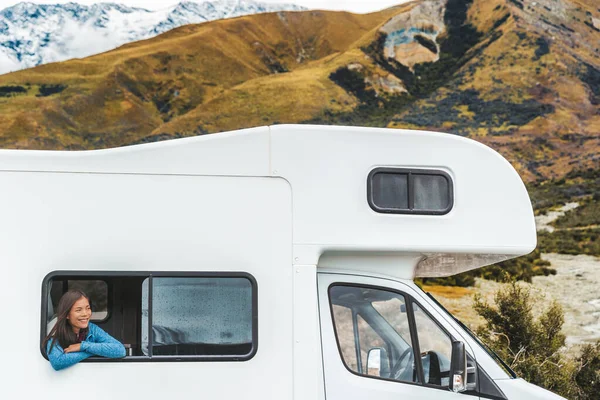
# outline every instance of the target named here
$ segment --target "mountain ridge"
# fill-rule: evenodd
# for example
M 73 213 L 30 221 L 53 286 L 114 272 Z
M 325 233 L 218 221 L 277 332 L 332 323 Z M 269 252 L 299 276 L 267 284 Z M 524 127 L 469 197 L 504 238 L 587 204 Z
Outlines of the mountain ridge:
M 98 3 L 88 6 L 76 3 L 56 4 L 37 4 L 25 2 L 0 10 L 0 74 L 11 71 L 74 58 L 80 58 L 104 52 L 130 42 L 146 39 L 180 26 L 257 13 L 287 10 L 302 10 L 306 8 L 291 4 L 282 3 L 278 4 L 256 2 L 252 0 L 216 0 L 199 3 L 186 1 L 155 11 L 137 7 L 131 7 L 116 3 Z

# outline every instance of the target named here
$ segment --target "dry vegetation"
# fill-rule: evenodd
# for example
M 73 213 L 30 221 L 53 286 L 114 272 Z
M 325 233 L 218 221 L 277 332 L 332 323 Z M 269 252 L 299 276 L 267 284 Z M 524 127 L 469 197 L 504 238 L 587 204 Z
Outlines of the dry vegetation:
M 186 136 L 266 124 L 278 121 L 303 121 L 335 101 L 335 110 L 350 110 L 355 104 L 354 99 L 328 79 L 329 71 L 359 55 L 352 55 L 353 44 L 372 34 L 379 24 L 398 11 L 392 9 L 362 16 L 345 13 L 326 12 L 272 13 L 181 27 L 152 39 L 127 45 L 113 51 L 85 59 L 45 65 L 33 69 L 0 76 L 0 88 L 21 88 L 0 98 L 0 145 L 4 147 L 58 149 L 87 149 L 118 146 L 142 141 L 147 137 L 162 134 L 162 138 Z M 62 85 L 62 91 L 44 96 L 40 95 L 41 85 Z M 342 60 L 335 60 L 342 53 Z

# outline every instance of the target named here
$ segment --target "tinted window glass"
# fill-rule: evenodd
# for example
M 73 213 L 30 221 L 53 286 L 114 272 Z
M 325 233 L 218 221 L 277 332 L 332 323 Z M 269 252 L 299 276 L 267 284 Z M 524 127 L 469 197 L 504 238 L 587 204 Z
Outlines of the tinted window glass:
M 405 339 L 409 344 L 411 341 L 411 337 L 409 325 L 408 315 L 406 312 L 406 305 L 403 296 L 398 295 L 387 300 L 372 302 L 374 309 L 385 318 L 401 337 Z
M 245 278 L 160 277 L 156 277 L 151 279 L 152 285 L 152 355 L 193 355 L 197 356 L 218 355 L 249 355 L 252 350 L 253 329 L 252 286 L 250 281 Z M 148 305 L 146 299 L 142 305 L 142 331 L 145 353 L 148 354 Z M 147 298 L 149 278 L 142 284 L 143 300 Z
M 453 207 L 453 189 L 451 177 L 443 171 L 415 169 L 391 168 L 376 168 L 368 175 L 367 190 L 368 203 L 374 211 L 383 213 L 441 215 L 448 213 Z
M 337 285 L 331 287 L 329 292 L 332 305 L 334 325 L 343 361 L 350 370 L 358 374 L 400 381 L 417 382 L 414 364 L 414 355 L 410 335 L 409 323 L 405 313 L 405 298 L 400 294 L 393 292 L 372 288 Z M 348 311 L 339 312 L 340 308 Z
M 424 375 L 424 379 L 426 383 L 447 387 L 449 386 L 449 377 L 450 363 L 452 348 L 452 339 L 414 302 L 413 307 L 417 333 L 422 360 Z
M 414 180 L 414 209 L 419 210 L 443 210 L 449 207 L 449 193 L 448 182 L 445 177 L 437 175 L 423 175 L 415 174 L 413 178 Z
M 346 307 L 334 305 L 333 308 L 334 319 L 336 322 L 336 328 L 339 345 L 341 351 L 344 359 L 349 368 L 355 371 L 358 371 L 358 365 L 357 361 L 354 331 L 352 316 L 352 311 Z
M 386 344 L 379 334 L 360 316 L 358 316 L 357 320 L 361 357 L 361 370 L 364 374 L 380 376 L 380 372 L 378 368 L 372 368 L 367 369 L 368 351 L 374 348 L 385 348 Z M 389 370 L 389 365 L 387 367 Z
M 373 201 L 379 208 L 408 209 L 408 174 L 376 173 L 372 179 L 372 191 Z

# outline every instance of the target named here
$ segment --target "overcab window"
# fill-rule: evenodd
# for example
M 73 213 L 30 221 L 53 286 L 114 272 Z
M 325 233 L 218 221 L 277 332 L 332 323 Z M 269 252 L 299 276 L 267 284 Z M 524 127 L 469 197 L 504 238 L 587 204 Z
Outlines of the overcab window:
M 43 282 L 42 328 L 41 333 L 42 341 L 55 322 L 55 313 L 60 297 L 68 290 L 77 288 L 89 295 L 92 308 L 92 321 L 126 346 L 127 358 L 115 360 L 102 359 L 102 361 L 177 361 L 186 360 L 206 361 L 217 360 L 242 361 L 250 359 L 257 351 L 257 284 L 251 275 L 243 273 L 83 272 L 70 271 L 50 273 Z
M 375 211 L 381 213 L 436 215 L 447 214 L 453 207 L 453 188 L 452 181 L 449 175 L 443 171 L 388 168 L 376 168 L 369 174 L 367 184 L 367 197 L 370 207 Z

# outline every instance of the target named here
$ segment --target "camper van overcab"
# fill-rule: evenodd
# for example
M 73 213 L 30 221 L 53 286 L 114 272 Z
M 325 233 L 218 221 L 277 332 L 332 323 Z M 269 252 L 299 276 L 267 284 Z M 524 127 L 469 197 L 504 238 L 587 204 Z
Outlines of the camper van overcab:
M 289 400 L 548 399 L 561 398 L 520 379 L 460 323 L 413 283 L 413 278 L 447 276 L 527 254 L 537 246 L 534 218 L 526 187 L 510 164 L 495 151 L 470 139 L 440 133 L 370 128 L 281 125 L 106 150 L 69 152 L 0 150 L 0 261 L 3 268 L 1 314 L 3 321 L 0 399 L 78 397 L 85 399 L 164 399 L 175 398 Z M 92 321 L 126 346 L 127 356 L 118 360 L 93 357 L 56 372 L 40 350 L 43 339 L 54 324 L 58 298 L 72 288 L 83 289 L 92 299 Z

